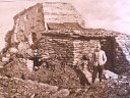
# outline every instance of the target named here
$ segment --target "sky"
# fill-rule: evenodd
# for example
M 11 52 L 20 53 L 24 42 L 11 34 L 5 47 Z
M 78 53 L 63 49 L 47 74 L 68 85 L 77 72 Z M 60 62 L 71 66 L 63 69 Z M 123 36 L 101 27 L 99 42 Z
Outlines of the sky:
M 7 31 L 12 29 L 13 25 L 13 16 L 14 16 L 19 12 L 26 8 L 35 4 L 38 2 L 52 1 L 53 2 L 67 2 L 71 3 L 82 16 L 82 17 L 85 21 L 85 24 L 86 28 L 105 28 L 105 29 L 117 31 L 128 34 L 130 35 L 130 0 L 0 0 L 0 40 L 1 38 L 0 47 L 0 51 L 3 46 L 4 48 L 4 38 L 5 34 Z
M 83 0 L 83 2 L 77 2 L 73 2 L 76 7 L 83 16 L 86 22 L 86 27 L 99 28 L 104 28 L 113 30 L 118 31 L 124 33 L 130 34 L 130 26 L 129 28 L 130 24 L 130 0 Z

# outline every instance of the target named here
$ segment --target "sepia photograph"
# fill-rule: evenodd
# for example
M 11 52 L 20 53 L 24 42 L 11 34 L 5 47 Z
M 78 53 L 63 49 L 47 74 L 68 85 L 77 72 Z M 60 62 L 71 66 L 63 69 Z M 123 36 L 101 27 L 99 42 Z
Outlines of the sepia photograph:
M 130 98 L 130 1 L 126 0 L 0 0 L 0 68 L 0 98 Z

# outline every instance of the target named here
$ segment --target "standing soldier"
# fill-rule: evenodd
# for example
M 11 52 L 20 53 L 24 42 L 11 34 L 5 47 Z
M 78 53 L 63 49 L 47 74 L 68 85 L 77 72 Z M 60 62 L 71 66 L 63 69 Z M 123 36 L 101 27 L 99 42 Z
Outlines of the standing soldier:
M 102 50 L 101 49 L 100 43 L 96 48 L 95 50 L 94 57 L 94 63 L 92 77 L 92 83 L 94 83 L 98 73 L 99 73 L 99 81 L 101 82 L 102 81 L 102 77 L 104 65 L 106 63 L 107 59 L 105 52 Z

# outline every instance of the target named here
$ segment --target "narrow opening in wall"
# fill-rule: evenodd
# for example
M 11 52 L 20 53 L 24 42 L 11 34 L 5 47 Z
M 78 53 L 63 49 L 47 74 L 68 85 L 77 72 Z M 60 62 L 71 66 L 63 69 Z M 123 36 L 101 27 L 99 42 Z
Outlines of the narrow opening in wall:
M 104 50 L 106 54 L 107 58 L 107 61 L 105 65 L 105 69 L 110 69 L 108 70 L 114 71 L 115 62 L 114 64 L 115 56 L 115 50 L 114 46 L 115 48 L 114 43 L 114 38 L 112 37 L 108 37 L 108 38 L 100 40 L 102 48 L 102 50 Z

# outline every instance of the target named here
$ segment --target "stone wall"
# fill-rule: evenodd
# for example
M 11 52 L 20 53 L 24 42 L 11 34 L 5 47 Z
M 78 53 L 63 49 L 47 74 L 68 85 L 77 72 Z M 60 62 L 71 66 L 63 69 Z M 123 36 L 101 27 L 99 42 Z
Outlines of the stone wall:
M 85 36 L 83 38 L 81 37 L 77 38 L 77 37 L 70 36 L 66 37 L 63 38 L 60 34 L 55 36 L 55 33 L 49 35 L 53 34 L 51 35 L 53 36 L 49 37 L 46 36 L 42 39 L 48 39 L 49 41 L 45 43 L 43 43 L 43 48 L 41 49 L 44 49 L 47 45 L 48 44 L 49 45 L 50 49 L 49 51 L 46 47 L 46 53 L 44 50 L 43 54 L 48 54 L 43 57 L 46 57 L 50 55 L 48 51 L 52 52 L 51 50 L 55 51 L 57 52 L 53 52 L 51 55 L 53 54 L 58 55 L 59 61 L 62 61 L 62 59 L 64 56 L 63 57 L 59 55 L 65 54 L 63 55 L 69 55 L 67 56 L 69 57 L 65 56 L 65 58 L 68 63 L 70 59 L 71 63 L 66 65 L 75 65 L 79 63 L 77 62 L 80 62 L 83 55 L 86 55 L 89 59 L 93 59 L 92 54 L 94 51 L 96 47 L 99 43 L 100 41 L 102 48 L 102 50 L 104 50 L 106 54 L 108 60 L 107 61 L 105 65 L 105 68 L 120 74 L 124 72 L 129 71 L 127 69 L 129 65 L 130 59 L 129 61 L 130 55 L 130 47 L 129 43 L 130 41 L 129 36 L 119 34 L 117 37 L 113 36 L 105 36 L 107 37 L 101 36 L 97 37 L 93 36 L 89 37 Z M 55 56 L 53 56 L 49 58 L 55 58 Z M 65 46 L 68 49 L 64 49 Z M 63 50 L 61 51 L 59 53 L 59 50 Z M 61 45 L 61 43 L 63 44 L 65 45 Z M 68 54 L 68 50 L 69 48 L 69 52 Z M 63 61 L 65 61 L 64 59 Z
M 95 49 L 100 42 L 102 47 L 102 48 L 106 53 L 108 60 L 105 66 L 106 69 L 114 70 L 113 69 L 115 62 L 114 60 L 116 55 L 115 52 L 115 43 L 116 43 L 114 39 L 115 39 L 114 37 L 102 38 L 101 37 L 97 38 L 85 37 L 85 39 L 79 38 L 67 37 L 63 37 L 60 35 L 56 36 L 51 33 L 52 34 L 44 36 L 40 42 L 39 42 L 38 46 L 41 51 L 42 51 L 42 55 L 43 59 L 50 59 L 58 65 L 62 65 L 62 61 L 63 63 L 64 61 L 65 65 L 75 65 L 80 64 L 81 58 L 82 60 L 83 55 L 86 55 L 93 63 L 93 54 L 95 50 Z
M 72 38 L 62 38 L 59 36 L 55 37 L 57 36 L 43 36 L 43 37 L 38 43 L 38 48 L 40 52 L 41 57 L 42 55 L 43 60 L 52 60 L 50 61 L 57 65 L 72 65 L 73 57 L 73 49 L 74 51 L 73 43 L 71 39 Z
M 14 17 L 14 34 L 12 38 L 12 41 L 15 42 L 20 42 L 28 40 L 28 38 L 29 34 L 33 32 L 34 33 L 36 34 L 37 38 L 40 38 L 41 37 L 41 33 L 45 30 L 44 23 L 44 16 L 42 12 L 43 9 L 42 4 L 37 4 L 33 6 L 27 9 L 26 9 L 18 14 Z
M 74 65 L 78 64 L 81 60 L 83 56 L 84 55 L 85 55 L 90 59 L 92 59 L 92 54 L 93 54 L 96 47 L 99 43 L 101 41 L 97 40 L 74 40 L 73 42 L 74 48 L 73 55 L 74 53 L 74 58 L 73 65 Z
M 14 25 L 12 30 L 7 33 L 5 38 L 6 44 L 6 50 L 10 48 L 11 47 L 19 48 L 18 49 L 21 54 L 22 54 L 29 51 L 27 50 L 40 39 L 42 34 L 45 29 L 44 22 L 43 8 L 42 4 L 39 3 L 35 5 L 26 9 L 19 13 L 14 17 Z
M 107 57 L 107 61 L 105 65 L 105 69 L 108 69 L 113 71 L 114 66 L 115 62 L 114 60 L 116 55 L 115 52 L 115 45 L 116 41 L 114 39 L 116 38 L 112 37 L 101 38 L 103 37 L 96 38 L 93 38 L 89 37 L 91 38 L 87 37 L 89 38 L 85 37 L 87 38 L 83 40 L 83 39 L 74 40 L 73 42 L 74 48 L 74 52 L 73 50 L 74 55 L 74 59 L 73 64 L 75 65 L 79 62 L 80 62 L 83 56 L 84 55 L 85 55 L 89 58 L 91 62 L 89 63 L 93 64 L 94 59 L 93 58 L 93 54 L 95 50 L 95 49 L 99 43 L 100 43 L 102 47 L 101 46 L 102 50 L 106 51 L 105 52 Z M 93 66 L 92 64 L 91 66 Z
M 116 39 L 117 42 L 119 46 L 122 50 L 122 51 L 126 57 L 126 58 L 130 63 L 130 37 L 128 36 L 124 36 L 126 35 L 122 36 L 124 35 L 120 36 L 119 35 Z
M 68 3 L 56 2 L 51 3 L 53 2 L 45 2 L 47 3 L 43 3 L 44 10 L 43 11 L 43 12 L 45 16 L 45 22 L 48 23 L 76 23 L 83 24 L 84 21 L 83 20 L 81 16 L 71 4 Z
M 115 60 L 115 70 L 116 72 L 121 74 L 125 73 L 129 73 L 130 67 L 129 68 L 130 64 L 130 43 L 129 45 L 130 41 L 130 36 L 129 36 L 122 34 L 123 35 L 118 35 L 115 39 L 116 42 L 115 46 L 116 50 L 115 55 L 116 55 Z

